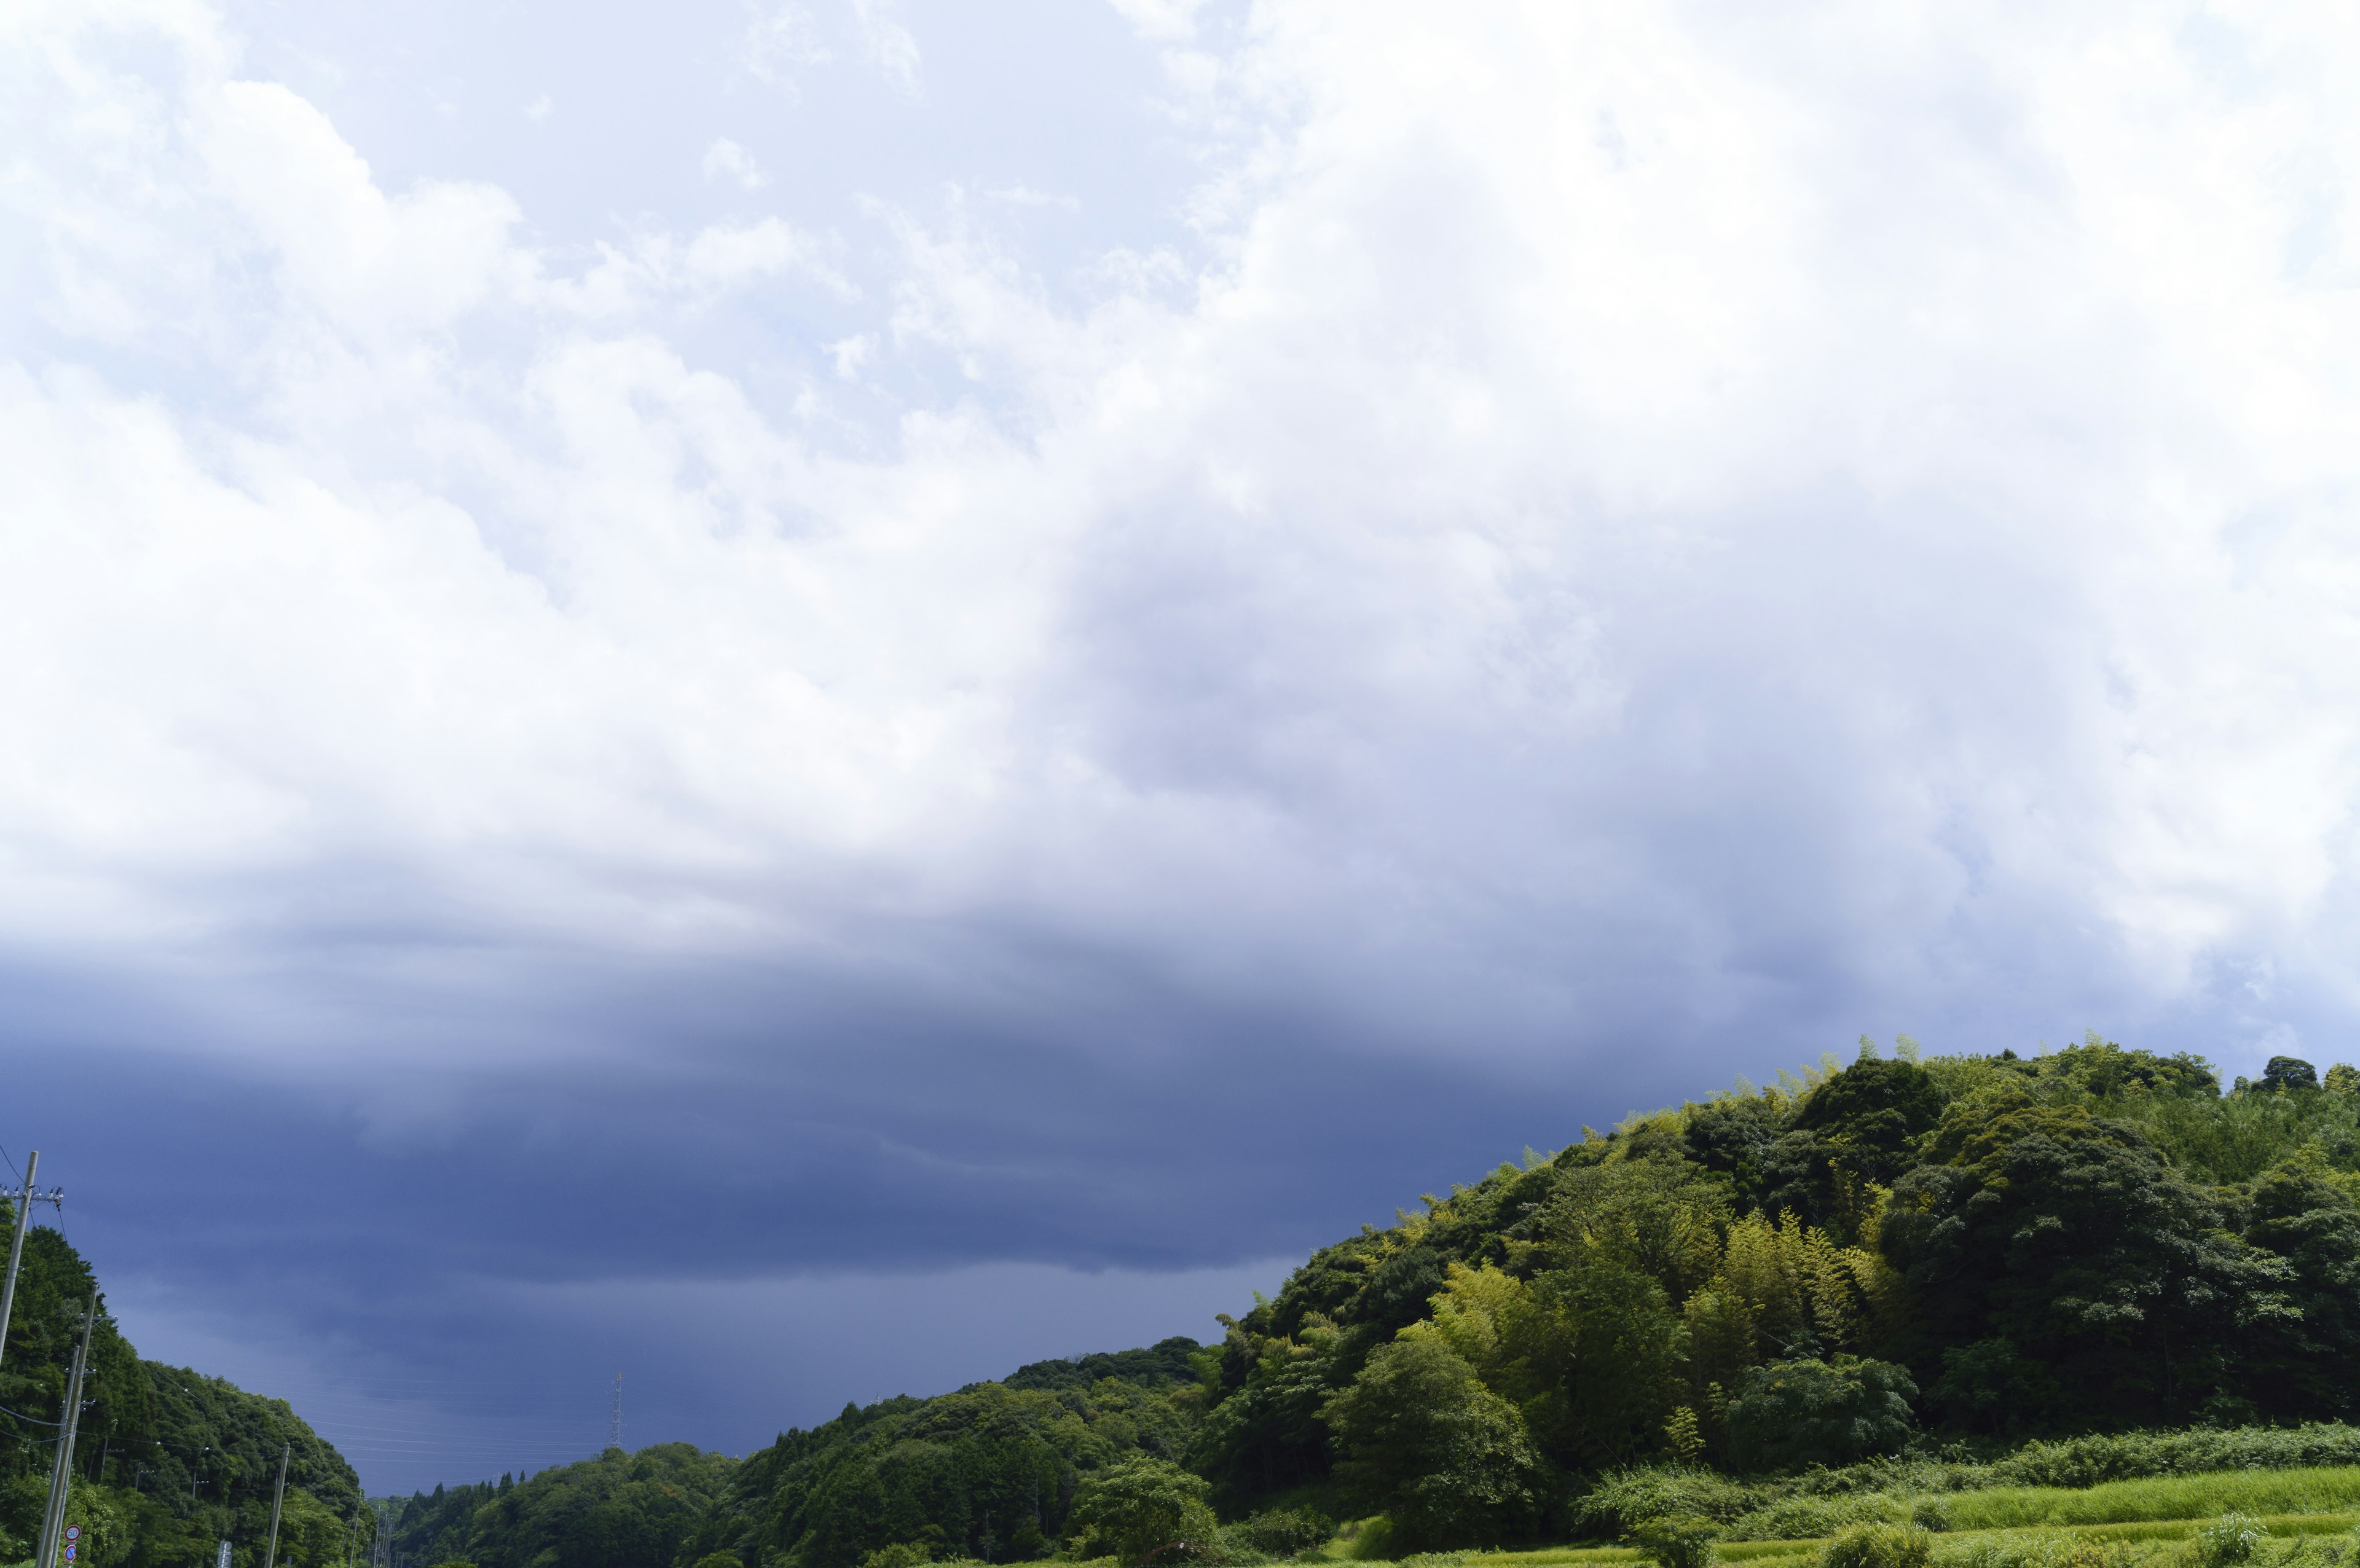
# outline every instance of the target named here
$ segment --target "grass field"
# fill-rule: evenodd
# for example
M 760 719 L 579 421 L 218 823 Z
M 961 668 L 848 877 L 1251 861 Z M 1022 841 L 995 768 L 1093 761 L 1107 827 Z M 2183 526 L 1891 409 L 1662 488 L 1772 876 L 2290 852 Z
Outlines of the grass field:
M 1933 1568 L 2166 1568 L 2193 1561 L 2189 1541 L 2208 1523 L 2231 1510 L 2260 1519 L 2268 1533 L 2251 1559 L 2256 1568 L 2360 1568 L 2360 1465 L 2222 1471 L 2111 1482 L 2085 1487 L 2005 1486 L 1973 1491 L 1885 1493 L 1854 1499 L 1863 1517 L 1916 1521 L 1933 1530 Z M 1643 1562 L 1644 1554 L 1631 1547 L 1600 1544 L 1509 1552 L 1454 1552 L 1405 1561 L 1418 1568 L 1549 1568 Z M 1826 1536 L 1722 1541 L 1716 1547 L 1720 1561 L 1755 1568 L 1802 1568 L 1819 1556 Z

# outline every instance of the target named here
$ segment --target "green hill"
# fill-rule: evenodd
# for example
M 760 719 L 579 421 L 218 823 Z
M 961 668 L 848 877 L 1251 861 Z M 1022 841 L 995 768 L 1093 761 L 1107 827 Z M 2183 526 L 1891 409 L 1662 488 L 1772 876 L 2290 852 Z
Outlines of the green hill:
M 1983 1568 L 2005 1568 L 2015 1531 L 2065 1565 L 2072 1530 L 2108 1529 L 2177 1541 L 2216 1503 L 2333 1525 L 2360 1492 L 2360 1073 L 2277 1059 L 2263 1083 L 2223 1088 L 2202 1059 L 2129 1051 L 2098 1039 L 2035 1058 L 1877 1053 L 1640 1116 L 1547 1157 L 1535 1155 L 1320 1250 L 1207 1347 L 1186 1342 L 1024 1367 L 1002 1381 L 858 1408 L 736 1462 L 678 1446 L 403 1501 L 393 1527 L 414 1561 L 503 1568 L 907 1568 L 919 1562 L 1126 1554 L 1248 1563 L 1302 1552 L 1360 1554 L 1621 1538 L 1657 1515 L 1688 1519 L 1733 1559 L 1805 1551 L 1830 1530 L 1872 1523 L 1969 1531 Z M 1326 1519 L 1375 1519 L 1340 1545 Z M 2138 1481 L 2068 1504 L 2051 1493 Z M 1535 1560 L 1630 1556 L 1607 1546 Z
M 372 1529 L 354 1470 L 282 1401 L 264 1399 L 216 1378 L 141 1359 L 104 1312 L 103 1295 L 84 1394 L 67 1520 L 84 1530 L 78 1562 L 89 1568 L 186 1568 L 212 1562 L 217 1541 L 232 1541 L 234 1568 L 257 1568 L 262 1562 L 281 1444 L 292 1445 L 279 1559 L 296 1568 L 342 1563 L 355 1535 L 365 1547 Z M 38 1541 L 73 1345 L 96 1281 L 89 1265 L 53 1228 L 29 1230 L 0 1377 L 0 1561 L 29 1562 Z M 0 1224 L 13 1225 L 13 1212 L 0 1201 Z

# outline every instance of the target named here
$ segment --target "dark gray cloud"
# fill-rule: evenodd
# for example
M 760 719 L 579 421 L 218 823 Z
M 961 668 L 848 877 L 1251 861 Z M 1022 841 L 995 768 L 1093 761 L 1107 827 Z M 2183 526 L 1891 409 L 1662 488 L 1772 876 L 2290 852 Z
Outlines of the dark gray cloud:
M 1241 1310 L 1286 1259 L 1533 1143 L 1557 1144 L 1648 1091 L 1664 1067 L 1642 1050 L 1608 1073 L 1569 1060 L 1538 1074 L 1363 1053 L 1303 1018 L 1190 1016 L 1160 997 L 1052 1022 L 849 993 L 841 982 L 710 972 L 579 980 L 532 1029 L 578 1033 L 580 1053 L 544 1068 L 345 1073 L 312 1083 L 130 1043 L 170 1021 L 152 1011 L 124 1018 L 91 992 L 56 997 L 75 1032 L 16 1020 L 5 1038 L 17 1123 L 40 1131 L 45 1171 L 70 1185 L 71 1233 L 117 1287 L 127 1330 L 154 1354 L 216 1356 L 345 1422 L 376 1485 L 406 1485 L 511 1430 L 516 1463 L 546 1463 L 568 1419 L 595 1439 L 584 1411 L 616 1361 L 629 1373 L 634 1430 L 739 1448 L 859 1399 L 927 1385 L 880 1380 L 956 1367 L 963 1379 L 1011 1369 L 988 1356 L 1049 1355 L 1165 1332 L 1213 1334 L 1212 1310 Z M 416 1461 L 369 1450 L 371 1420 L 440 1436 Z M 844 1314 L 893 1326 L 814 1365 L 793 1345 L 836 1345 Z M 1109 1053 L 1100 1030 L 1129 1029 L 1134 1050 Z

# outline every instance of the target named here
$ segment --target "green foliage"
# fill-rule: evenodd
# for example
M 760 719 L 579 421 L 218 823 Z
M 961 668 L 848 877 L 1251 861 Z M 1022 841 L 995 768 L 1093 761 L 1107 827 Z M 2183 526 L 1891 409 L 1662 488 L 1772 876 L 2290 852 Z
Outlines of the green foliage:
M 2282 1261 L 2224 1233 L 2221 1202 L 2181 1177 L 2137 1129 L 2072 1106 L 2042 1105 L 2017 1090 L 1955 1104 L 1928 1143 L 1929 1158 L 1896 1185 L 1881 1247 L 1918 1300 L 1921 1321 L 1936 1340 L 1956 1346 L 1998 1337 L 2046 1366 L 2068 1408 L 2103 1408 L 2119 1420 L 2182 1420 L 2223 1383 L 2241 1328 L 2289 1309 L 2278 1290 L 2289 1274 Z
M 1150 1351 L 1032 1365 L 1018 1375 L 1028 1387 L 985 1382 L 930 1399 L 901 1398 L 846 1410 L 815 1429 L 790 1431 L 738 1466 L 715 1506 L 696 1520 L 682 1550 L 698 1554 L 724 1549 L 761 1568 L 854 1568 L 880 1549 L 907 1544 L 922 1547 L 936 1561 L 1022 1562 L 1043 1557 L 1072 1531 L 1067 1514 L 1087 1479 L 1136 1454 L 1175 1463 L 1187 1452 L 1199 1420 L 1198 1350 L 1192 1341 L 1167 1341 Z M 1139 1382 L 1109 1377 L 1084 1385 L 1076 1376 L 1109 1366 L 1136 1373 Z
M 2268 1531 L 2260 1520 L 2244 1513 L 2234 1511 L 2223 1513 L 2199 1531 L 2195 1541 L 2195 1559 L 2202 1568 L 2229 1568 L 2247 1562 Z
M 2311 1062 L 2282 1055 L 2271 1057 L 2266 1064 L 2258 1087 L 2267 1092 L 2315 1090 L 2320 1086 L 2316 1070 Z
M 1643 1522 L 1632 1536 L 1633 1543 L 1661 1568 L 1706 1568 L 1715 1561 L 1716 1527 L 1710 1521 L 1697 1517 L 1658 1517 Z
M 2360 1203 L 2355 1203 L 2351 1179 L 2340 1177 L 2314 1155 L 2267 1170 L 2234 1196 L 2245 1242 L 2267 1255 L 2283 1261 L 2287 1275 L 2281 1281 L 2287 1309 L 2255 1317 L 2240 1347 L 2245 1367 L 2236 1392 L 2264 1412 L 2284 1416 L 2321 1408 L 2350 1409 L 2360 1389 Z
M 1527 1419 L 1548 1454 L 1569 1468 L 1589 1469 L 1629 1462 L 1660 1446 L 1667 1419 L 1684 1394 L 1685 1331 L 1666 1292 L 1655 1279 L 1602 1260 L 1588 1267 L 1546 1273 L 1534 1281 L 1521 1379 Z
M 918 1568 L 933 1561 L 930 1548 L 920 1542 L 901 1542 L 874 1551 L 862 1560 L 860 1568 Z M 727 1554 L 716 1552 L 700 1561 L 696 1568 L 722 1568 L 726 1564 L 735 1564 L 738 1560 Z
M 1931 1555 L 1931 1539 L 1926 1530 L 1914 1525 L 1870 1523 L 1852 1526 L 1837 1534 L 1820 1556 L 1819 1568 L 1926 1568 Z
M 747 1458 L 657 1568 L 703 1568 L 717 1553 L 746 1568 L 914 1568 L 916 1559 L 1026 1562 L 1086 1531 L 1076 1500 L 1149 1459 L 1186 1466 L 1228 1525 L 1188 1549 L 1243 1563 L 1306 1549 L 1273 1520 L 1304 1505 L 1374 1513 L 1349 1545 L 1357 1559 L 1556 1534 L 1623 1540 L 1648 1519 L 1705 1519 L 1727 1541 L 1820 1536 L 1861 1527 L 1955 1526 L 2035 1489 L 2255 1465 L 2275 1470 L 2360 1456 L 2349 1429 L 2301 1423 L 2360 1408 L 2360 1073 L 2283 1062 L 2228 1094 L 2202 1058 L 2130 1050 L 2097 1037 L 2038 1055 L 1830 1059 L 1778 1082 L 1639 1116 L 1548 1156 L 1534 1154 L 1314 1253 L 1272 1299 L 1223 1323 L 1223 1339 L 1032 1364 L 1002 1382 L 858 1409 Z M 400 1533 L 433 1525 L 453 1554 L 476 1552 L 475 1519 L 497 1496 L 489 1486 L 405 1504 Z
M 1765 1196 L 1764 1207 L 1775 1211 L 1790 1209 L 1814 1221 L 1833 1221 L 1847 1236 L 1853 1233 L 1859 1197 L 1871 1183 L 1888 1186 L 1912 1165 L 1915 1141 L 1930 1128 L 1943 1110 L 1944 1098 L 1935 1078 L 1916 1063 L 1866 1057 L 1812 1089 L 1791 1117 L 1784 1139 L 1783 1184 Z
M 1142 1388 L 1171 1388 L 1194 1384 L 1199 1378 L 1196 1360 L 1203 1348 L 1193 1339 L 1175 1335 L 1146 1348 L 1110 1353 L 1097 1353 L 1029 1364 L 1001 1381 L 1010 1388 L 1047 1390 L 1074 1389 L 1087 1390 L 1109 1379 Z
M 1665 1517 L 1692 1517 L 1724 1522 L 1744 1514 L 1763 1495 L 1759 1488 L 1739 1483 L 1710 1470 L 1693 1466 L 1649 1465 L 1612 1472 L 1601 1476 L 1572 1503 L 1566 1516 L 1567 1532 L 1578 1539 L 1611 1540 L 1630 1538 L 1649 1519 Z
M 211 1556 L 217 1540 L 233 1541 L 233 1568 L 256 1568 L 262 1554 L 281 1446 L 290 1449 L 289 1485 L 280 1532 L 280 1558 L 290 1568 L 322 1568 L 343 1561 L 356 1517 L 363 1545 L 372 1539 L 355 1472 L 287 1406 L 189 1370 L 143 1361 L 115 1323 L 100 1295 L 66 1518 L 85 1530 L 77 1562 L 85 1568 L 177 1568 Z M 29 1558 L 35 1550 L 71 1356 L 97 1282 L 92 1267 L 50 1226 L 29 1228 L 0 1375 L 0 1548 L 15 1558 Z M 0 1225 L 13 1226 L 13 1208 L 0 1200 Z
M 1377 1350 L 1351 1386 L 1330 1400 L 1323 1412 L 1346 1456 L 1338 1472 L 1350 1496 L 1383 1503 L 1404 1546 L 1413 1550 L 1487 1543 L 1527 1526 L 1539 1465 L 1516 1409 L 1482 1384 L 1471 1367 L 1439 1340 L 1430 1337 L 1402 1338 Z
M 1187 1542 L 1201 1549 L 1218 1527 L 1207 1499 L 1210 1487 L 1203 1479 L 1165 1460 L 1136 1453 L 1081 1484 L 1069 1518 L 1077 1556 L 1111 1554 L 1127 1565 L 1139 1564 L 1174 1546 Z
M 563 1563 L 566 1568 L 657 1568 L 683 1556 L 696 1525 L 726 1491 L 737 1461 L 683 1443 L 658 1444 L 631 1454 L 613 1448 L 594 1458 L 541 1472 L 521 1484 L 497 1489 L 474 1509 L 466 1528 L 465 1556 L 485 1568 L 527 1568 L 528 1564 Z
M 1313 1508 L 1262 1510 L 1223 1531 L 1225 1541 L 1233 1541 L 1246 1550 L 1273 1557 L 1291 1557 L 1327 1544 L 1336 1534 L 1336 1522 Z
M 1774 1469 L 1850 1464 L 1874 1454 L 1898 1451 L 1912 1432 L 1911 1402 L 1918 1391 L 1905 1369 L 1889 1363 L 1840 1356 L 1830 1361 L 1802 1360 L 1773 1363 L 1747 1373 L 1726 1417 L 1732 1456 L 1742 1469 Z
M 1673 1153 L 1568 1171 L 1528 1223 L 1529 1233 L 1543 1245 L 1544 1255 L 1559 1266 L 1604 1264 L 1654 1281 L 1670 1301 L 1681 1299 L 1710 1279 L 1721 1264 L 1721 1236 L 1733 1217 L 1729 1181 Z

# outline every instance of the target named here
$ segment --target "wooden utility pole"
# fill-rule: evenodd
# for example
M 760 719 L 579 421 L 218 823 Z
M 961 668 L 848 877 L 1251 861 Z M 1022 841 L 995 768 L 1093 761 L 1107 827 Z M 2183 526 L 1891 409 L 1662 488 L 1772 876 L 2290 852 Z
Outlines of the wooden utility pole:
M 34 1568 L 58 1568 L 57 1554 L 64 1522 L 82 1388 L 98 1311 L 96 1292 L 91 1297 L 82 1334 L 72 1358 L 40 1546 Z
M 289 1460 L 291 1450 L 291 1443 L 282 1444 L 282 1456 L 275 1489 L 269 1532 L 269 1540 L 264 1568 L 276 1568 L 276 1544 L 279 1534 Z
M 0 1356 L 4 1356 L 6 1331 L 9 1323 L 34 1191 L 33 1181 L 38 1157 L 38 1150 L 29 1150 L 27 1156 L 23 1190 L 18 1197 L 5 1284 L 0 1286 Z

